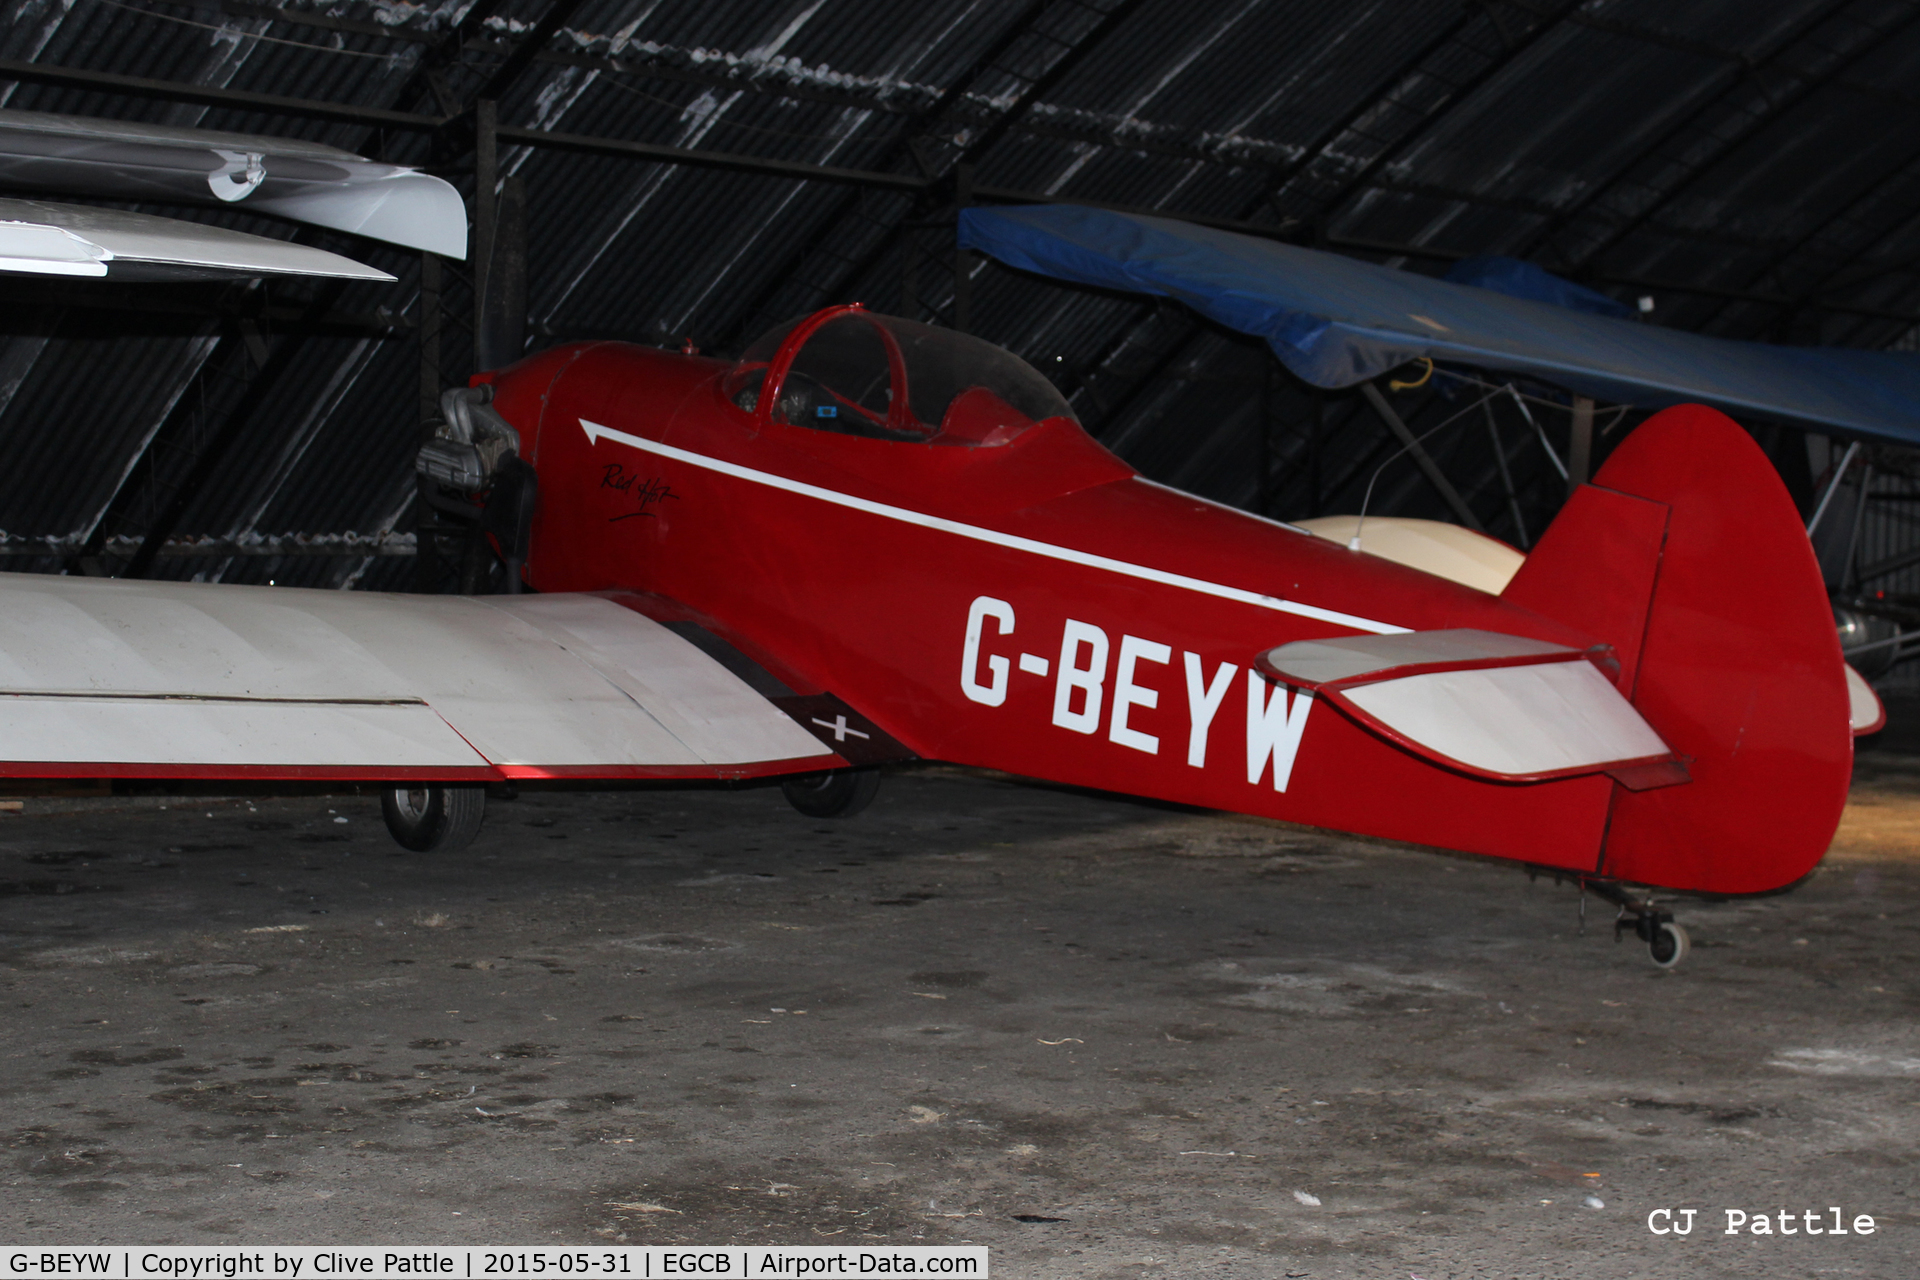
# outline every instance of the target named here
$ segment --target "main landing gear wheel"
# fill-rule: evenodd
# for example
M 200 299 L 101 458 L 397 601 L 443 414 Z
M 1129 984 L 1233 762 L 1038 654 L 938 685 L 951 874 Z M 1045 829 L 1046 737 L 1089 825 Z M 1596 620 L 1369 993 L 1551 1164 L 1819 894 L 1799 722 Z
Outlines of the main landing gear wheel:
M 480 831 L 485 809 L 485 787 L 478 785 L 420 783 L 385 787 L 381 792 L 382 813 L 391 836 L 404 848 L 417 852 L 455 852 L 469 845 Z
M 879 770 L 869 768 L 843 770 L 798 776 L 784 780 L 780 787 L 789 803 L 801 813 L 813 818 L 838 818 L 851 817 L 865 809 L 876 796 L 880 783 Z

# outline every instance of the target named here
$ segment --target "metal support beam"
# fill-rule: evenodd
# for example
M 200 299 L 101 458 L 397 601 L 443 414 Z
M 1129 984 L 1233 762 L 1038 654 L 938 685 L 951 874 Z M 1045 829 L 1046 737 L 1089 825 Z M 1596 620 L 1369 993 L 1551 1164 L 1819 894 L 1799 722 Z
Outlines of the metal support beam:
M 1816 533 L 1855 458 L 1862 447 L 1858 440 L 1850 443 L 1808 522 L 1805 530 L 1810 538 Z
M 157 559 L 208 559 L 285 557 L 354 559 L 371 556 L 378 557 L 415 556 L 415 547 L 404 535 L 347 533 L 310 535 L 298 534 L 269 538 L 171 537 L 159 548 Z M 0 559 L 31 559 L 58 558 L 70 561 L 81 554 L 68 539 L 54 538 L 10 538 L 0 541 Z M 118 537 L 107 539 L 102 553 L 109 559 L 130 556 L 137 548 L 139 539 Z
M 583 0 L 554 0 L 547 11 L 528 33 L 519 40 L 504 62 L 497 68 L 477 94 L 477 98 L 497 101 L 505 96 L 536 56 L 544 50 L 565 22 L 580 6 Z
M 476 334 L 477 368 L 498 368 L 522 358 L 526 344 L 528 284 L 528 237 L 526 201 L 523 181 L 516 175 L 503 179 L 491 236 L 491 246 L 481 300 L 480 323 Z
M 1838 570 L 1839 576 L 1836 585 L 1844 589 L 1857 584 L 1858 577 L 1856 560 L 1867 508 L 1870 498 L 1874 467 L 1869 461 L 1862 464 L 1858 496 L 1846 544 L 1846 548 Z
M 1916 547 L 1868 564 L 1860 568 L 1856 576 L 1857 582 L 1863 585 L 1876 579 L 1911 567 L 1920 563 L 1920 547 Z
M 1314 412 L 1308 443 L 1307 478 L 1308 501 L 1306 511 L 1307 517 L 1316 517 L 1322 514 L 1323 492 L 1323 447 L 1327 434 L 1327 395 L 1318 387 L 1312 389 Z
M 441 387 L 440 360 L 442 273 L 440 256 L 424 251 L 421 258 L 418 331 L 420 347 L 419 422 L 425 424 L 436 418 Z
M 1491 449 L 1494 457 L 1511 518 L 1514 523 L 1517 541 L 1522 552 L 1530 550 L 1530 541 L 1505 448 L 1492 407 L 1492 397 L 1486 397 L 1481 403 Z
M 972 281 L 977 255 L 969 250 L 957 249 L 955 257 L 954 282 L 953 327 L 958 332 L 964 334 L 971 332 L 972 298 Z M 956 210 L 963 210 L 973 203 L 974 167 L 972 163 L 963 163 L 956 170 L 955 202 Z
M 494 130 L 497 138 L 506 143 L 732 171 L 771 177 L 836 183 L 915 193 L 930 187 L 930 180 L 913 176 L 781 160 L 730 153 L 503 125 Z
M 474 106 L 474 188 L 471 211 L 472 231 L 469 260 L 472 265 L 474 318 L 473 329 L 475 370 L 491 367 L 484 348 L 486 344 L 488 284 L 492 266 L 498 183 L 497 147 L 498 131 L 497 102 L 483 98 Z
M 1327 514 L 1326 508 L 1328 504 L 1360 483 L 1362 477 L 1370 476 L 1389 459 L 1399 446 L 1397 439 L 1389 428 L 1381 438 L 1323 490 L 1323 498 L 1317 513 Z M 1357 424 L 1370 410 L 1362 396 L 1343 397 L 1341 405 L 1345 411 L 1338 421 L 1329 425 L 1326 435 L 1329 439 L 1340 438 Z M 1354 505 L 1356 510 L 1364 494 L 1364 489 Z
M 1481 523 L 1415 436 L 1372 381 L 1359 384 L 1362 394 L 1376 413 L 1400 441 L 1404 450 L 1412 457 L 1420 469 L 1463 525 L 1477 532 L 1485 532 Z
M 107 93 L 322 120 L 380 128 L 430 132 L 443 126 L 442 117 L 205 86 L 192 83 L 74 69 L 49 64 L 0 59 L 0 80 L 51 85 Z
M 440 257 L 431 253 L 423 253 L 421 266 L 420 309 L 420 349 L 418 435 L 423 445 L 433 437 L 439 413 L 439 399 L 441 392 L 441 306 L 442 274 Z M 416 497 L 414 516 L 417 553 L 412 579 L 415 592 L 431 592 L 439 579 L 439 559 L 433 534 L 438 522 L 423 493 Z
M 1591 473 L 1591 461 L 1593 444 L 1594 400 L 1583 396 L 1574 396 L 1571 417 L 1571 434 L 1568 464 L 1567 490 L 1569 498 L 1579 486 L 1586 483 Z
M 1254 456 L 1255 495 L 1252 509 L 1257 515 L 1267 516 L 1273 499 L 1275 443 L 1274 416 L 1273 369 L 1267 368 L 1258 391 L 1257 422 Z

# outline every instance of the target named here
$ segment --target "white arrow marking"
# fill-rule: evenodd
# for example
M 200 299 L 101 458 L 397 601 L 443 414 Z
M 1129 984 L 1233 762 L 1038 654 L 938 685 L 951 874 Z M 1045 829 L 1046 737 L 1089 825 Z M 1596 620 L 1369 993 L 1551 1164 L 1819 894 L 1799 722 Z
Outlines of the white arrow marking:
M 582 418 L 581 424 L 591 444 L 605 439 L 718 473 L 890 519 L 974 540 L 1221 598 L 1377 634 L 1406 634 L 1410 629 L 1089 553 L 864 499 L 720 460 L 596 424 Z

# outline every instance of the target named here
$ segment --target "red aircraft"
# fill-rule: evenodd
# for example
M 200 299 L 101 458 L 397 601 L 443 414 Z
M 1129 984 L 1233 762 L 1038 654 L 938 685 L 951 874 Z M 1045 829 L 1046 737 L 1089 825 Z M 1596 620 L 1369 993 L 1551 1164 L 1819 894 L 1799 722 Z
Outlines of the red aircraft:
M 1497 596 L 1144 480 L 1086 434 L 1054 387 L 1013 355 L 974 338 L 852 307 L 831 308 L 768 333 L 737 363 L 613 342 L 571 344 L 531 357 L 447 396 L 447 424 L 419 460 L 439 506 L 478 517 L 513 594 L 443 598 L 0 574 L 0 776 L 353 779 L 381 783 L 389 827 L 410 848 L 458 848 L 478 830 L 488 780 L 781 778 L 794 805 L 814 815 L 851 814 L 873 797 L 880 763 L 925 758 L 1504 858 L 1567 875 L 1611 897 L 1662 965 L 1685 955 L 1685 931 L 1628 885 L 1742 894 L 1793 884 L 1819 860 L 1837 826 L 1853 762 L 1848 684 L 1821 577 L 1789 496 L 1753 440 L 1720 413 L 1692 405 L 1661 412 L 1620 445 Z

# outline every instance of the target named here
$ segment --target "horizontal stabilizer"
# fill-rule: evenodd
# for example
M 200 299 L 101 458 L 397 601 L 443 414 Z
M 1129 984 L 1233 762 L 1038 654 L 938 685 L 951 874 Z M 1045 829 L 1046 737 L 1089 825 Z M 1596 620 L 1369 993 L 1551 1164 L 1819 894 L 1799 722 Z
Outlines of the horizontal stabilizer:
M 371 267 L 319 249 L 202 224 L 114 209 L 0 198 L 0 272 L 135 281 L 205 280 L 288 275 L 389 282 L 396 278 Z
M 1254 665 L 1271 679 L 1317 692 L 1379 735 L 1442 766 L 1501 781 L 1530 782 L 1604 772 L 1635 790 L 1687 781 L 1687 773 L 1669 748 L 1595 664 L 1607 656 L 1518 636 L 1468 629 L 1293 642 L 1264 652 Z
M 844 763 L 802 722 L 671 628 L 599 595 L 551 594 L 483 599 L 0 574 L 0 776 L 438 778 L 738 778 L 836 767 Z
M 1884 706 L 1868 681 L 1850 664 L 1845 664 L 1845 673 L 1849 703 L 1849 720 L 1852 734 L 1857 737 L 1875 733 L 1885 727 L 1886 717 Z
M 1439 521 L 1401 517 L 1336 515 L 1289 521 L 1319 537 L 1492 594 L 1501 593 L 1524 562 L 1525 554 L 1501 541 L 1464 527 Z
M 87 117 L 0 109 L 0 186 L 122 199 L 229 204 L 455 258 L 467 256 L 467 211 L 458 190 L 444 180 L 408 167 L 373 161 L 335 147 L 294 138 L 232 133 Z

